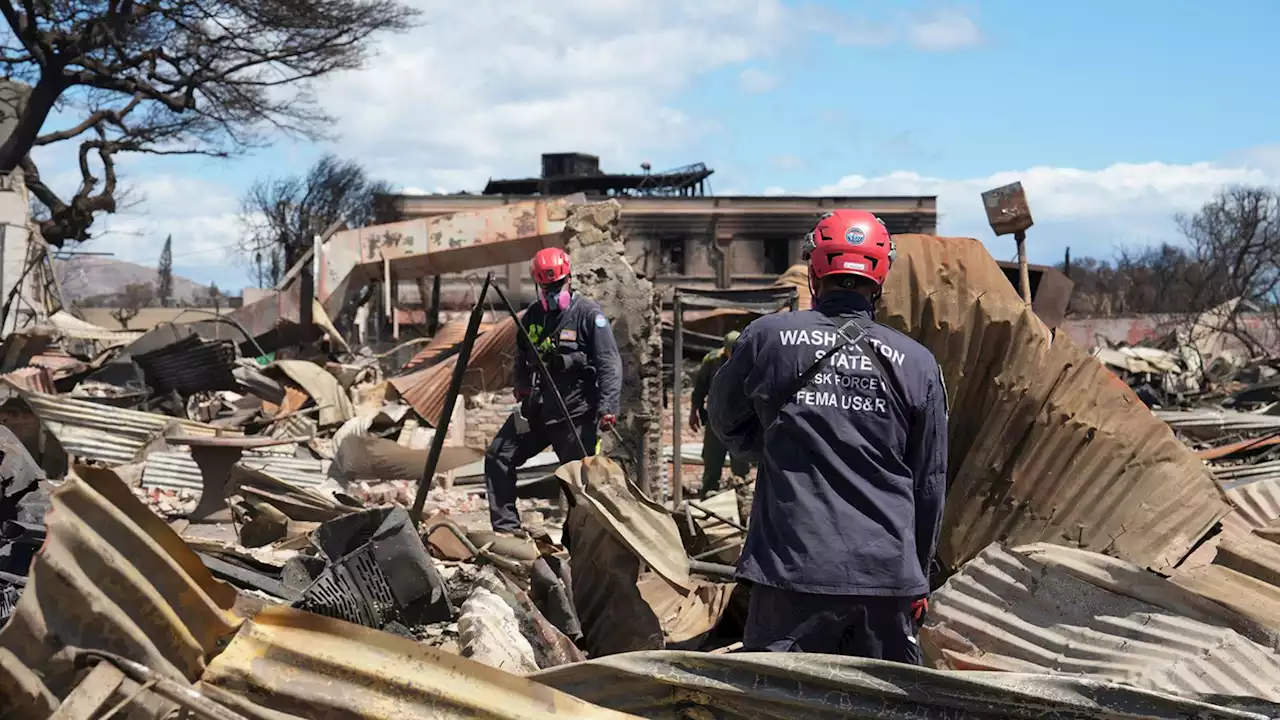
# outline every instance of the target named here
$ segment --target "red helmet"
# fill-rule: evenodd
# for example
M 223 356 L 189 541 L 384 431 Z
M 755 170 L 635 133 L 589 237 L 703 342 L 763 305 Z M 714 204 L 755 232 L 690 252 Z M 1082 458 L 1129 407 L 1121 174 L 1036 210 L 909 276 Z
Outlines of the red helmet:
M 896 256 L 896 246 L 883 222 L 872 213 L 859 210 L 837 210 L 823 216 L 805 239 L 804 247 L 808 252 L 808 261 L 811 279 L 815 281 L 830 275 L 844 274 L 859 275 L 882 285 Z
M 570 258 L 564 250 L 557 248 L 544 248 L 535 255 L 531 263 L 531 273 L 533 281 L 540 285 L 547 285 L 562 280 L 570 275 Z

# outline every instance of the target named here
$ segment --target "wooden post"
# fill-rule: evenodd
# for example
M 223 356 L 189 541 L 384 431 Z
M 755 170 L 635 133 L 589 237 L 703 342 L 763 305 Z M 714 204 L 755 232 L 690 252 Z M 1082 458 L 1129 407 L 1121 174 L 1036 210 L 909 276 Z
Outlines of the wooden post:
M 1029 304 L 1033 301 L 1030 287 L 1028 263 L 1025 246 L 1026 235 L 1025 231 L 1019 231 L 1015 233 L 1019 271 L 1019 286 L 1021 295 L 1024 301 Z
M 673 397 L 672 402 L 673 446 L 672 472 L 670 485 L 672 495 L 673 509 L 678 509 L 683 500 L 682 455 L 682 409 L 683 331 L 682 304 L 680 291 L 677 287 L 674 291 L 673 308 Z

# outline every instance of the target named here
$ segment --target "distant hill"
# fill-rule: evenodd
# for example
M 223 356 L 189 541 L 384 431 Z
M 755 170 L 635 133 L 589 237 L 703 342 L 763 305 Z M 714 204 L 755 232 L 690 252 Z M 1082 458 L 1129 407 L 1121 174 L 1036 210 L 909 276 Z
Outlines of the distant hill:
M 156 284 L 157 278 L 156 268 L 105 257 L 81 256 L 66 260 L 55 261 L 55 268 L 61 283 L 65 303 L 78 303 L 87 299 L 120 293 L 129 284 L 149 283 Z M 191 303 L 206 291 L 207 287 L 175 274 L 173 278 L 174 287 L 173 292 L 174 301 Z

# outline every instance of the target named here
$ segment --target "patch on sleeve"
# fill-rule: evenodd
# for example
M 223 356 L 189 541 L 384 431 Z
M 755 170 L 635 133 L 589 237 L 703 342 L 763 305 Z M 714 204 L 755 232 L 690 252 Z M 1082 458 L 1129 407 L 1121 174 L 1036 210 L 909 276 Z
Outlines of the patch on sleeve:
M 570 329 L 565 329 L 560 332 L 559 339 L 560 341 L 569 342 L 577 342 L 577 335 L 576 330 Z
M 594 325 L 598 328 L 604 328 L 608 325 L 608 321 L 602 313 L 596 313 L 594 320 Z

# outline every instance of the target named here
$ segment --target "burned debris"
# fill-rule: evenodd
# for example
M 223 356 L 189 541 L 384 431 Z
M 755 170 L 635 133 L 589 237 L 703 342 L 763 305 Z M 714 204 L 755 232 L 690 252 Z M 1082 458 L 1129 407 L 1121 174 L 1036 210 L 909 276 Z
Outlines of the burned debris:
M 117 705 L 131 717 L 162 717 L 178 709 L 204 717 L 832 717 L 1178 714 L 1252 718 L 1280 714 L 1280 550 L 1280 495 L 1268 495 L 1280 473 L 1280 429 L 1272 414 L 1275 371 L 1267 361 L 1213 358 L 1172 347 L 1083 350 L 1039 320 L 977 240 L 898 235 L 900 269 L 882 297 L 882 318 L 936 351 L 951 393 L 952 473 L 933 609 L 921 635 L 929 669 L 822 656 L 738 654 L 750 589 L 732 577 L 751 517 L 751 483 L 735 482 L 697 498 L 681 466 L 699 463 L 696 439 L 671 426 L 666 388 L 688 385 L 683 354 L 759 315 L 808 307 L 806 279 L 793 269 L 762 290 L 679 290 L 691 303 L 664 328 L 661 293 L 623 255 L 618 205 L 565 198 L 334 234 L 321 248 L 327 280 L 307 310 L 295 285 L 231 315 L 234 322 L 171 324 L 127 337 L 78 324 L 52 323 L 6 336 L 0 394 L 0 622 L 0 697 L 14 717 L 98 717 Z M 624 364 L 621 421 L 595 454 L 565 464 L 547 452 L 524 461 L 515 484 L 525 533 L 490 531 L 482 448 L 509 410 L 519 311 L 488 300 L 486 277 L 471 316 L 446 322 L 429 342 L 396 351 L 349 342 L 343 321 L 363 286 L 394 271 L 408 278 L 517 262 L 546 246 L 564 246 L 588 278 L 580 286 L 614 322 Z

